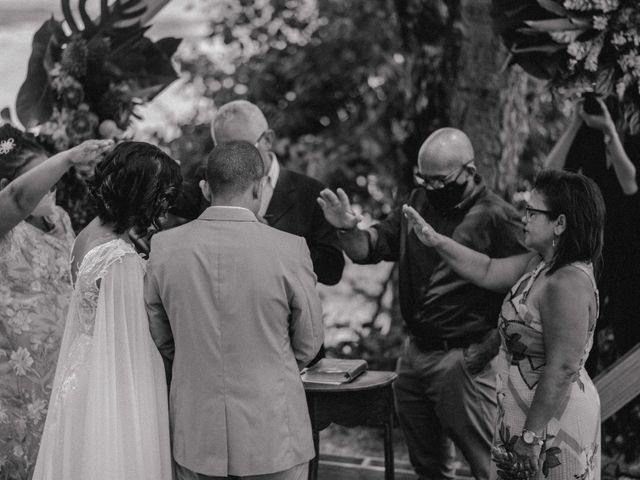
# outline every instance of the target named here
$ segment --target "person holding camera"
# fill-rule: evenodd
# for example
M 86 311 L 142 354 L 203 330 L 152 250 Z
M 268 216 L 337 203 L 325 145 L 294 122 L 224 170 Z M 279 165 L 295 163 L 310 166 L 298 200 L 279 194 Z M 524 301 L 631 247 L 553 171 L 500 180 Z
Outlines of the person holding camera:
M 546 168 L 579 171 L 594 180 L 603 194 L 607 215 L 604 233 L 603 269 L 599 283 L 604 309 L 600 326 L 612 325 L 615 335 L 615 342 L 619 356 L 624 354 L 640 341 L 640 321 L 637 317 L 640 307 L 640 224 L 640 205 L 638 191 L 638 177 L 640 158 L 640 136 L 625 135 L 617 125 L 614 117 L 617 111 L 614 99 L 606 101 L 591 92 L 587 92 L 576 104 L 573 117 L 568 127 L 550 153 L 546 161 Z M 586 369 L 593 375 L 597 366 L 597 344 L 595 344 Z

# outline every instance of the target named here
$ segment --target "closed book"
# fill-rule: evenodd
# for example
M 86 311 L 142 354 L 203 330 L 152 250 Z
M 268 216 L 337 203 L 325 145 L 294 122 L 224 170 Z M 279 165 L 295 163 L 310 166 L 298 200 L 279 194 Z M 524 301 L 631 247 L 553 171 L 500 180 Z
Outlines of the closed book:
M 359 375 L 367 370 L 367 362 L 362 359 L 344 359 L 324 358 L 312 366 L 302 370 L 301 376 L 304 383 L 309 383 L 333 385 L 337 385 L 350 382 Z

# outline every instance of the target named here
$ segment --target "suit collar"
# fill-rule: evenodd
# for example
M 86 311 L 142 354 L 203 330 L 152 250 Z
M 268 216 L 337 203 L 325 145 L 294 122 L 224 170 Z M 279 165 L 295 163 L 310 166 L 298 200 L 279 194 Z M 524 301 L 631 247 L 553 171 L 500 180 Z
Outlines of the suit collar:
M 270 202 L 267 211 L 264 216 L 269 225 L 273 225 L 275 223 L 288 211 L 295 205 L 295 193 L 296 189 L 294 184 L 290 180 L 291 175 L 288 169 L 280 168 L 278 179 Z
M 258 221 L 253 212 L 245 208 L 241 207 L 215 206 L 209 206 L 198 218 L 198 220 L 225 221 L 256 222 Z

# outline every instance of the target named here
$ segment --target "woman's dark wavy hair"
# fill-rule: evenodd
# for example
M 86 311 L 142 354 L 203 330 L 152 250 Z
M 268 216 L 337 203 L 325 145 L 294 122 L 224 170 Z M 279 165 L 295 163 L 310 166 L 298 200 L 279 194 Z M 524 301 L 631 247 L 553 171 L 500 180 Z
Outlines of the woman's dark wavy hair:
M 547 274 L 551 274 L 562 267 L 576 261 L 591 262 L 595 270 L 599 273 L 602 261 L 603 233 L 605 218 L 605 205 L 601 192 L 593 180 L 581 174 L 552 170 L 544 170 L 538 173 L 534 181 L 533 188 L 544 198 L 547 208 L 553 212 L 552 219 L 558 218 L 559 214 L 564 214 L 566 218 L 566 229 L 560 237 Z
M 96 166 L 94 178 L 89 182 L 90 193 L 96 205 L 98 215 L 103 223 L 113 222 L 114 233 L 122 233 L 133 228 L 138 232 L 146 232 L 151 225 L 157 226 L 159 219 L 173 203 L 182 180 L 178 163 L 157 147 L 143 142 L 123 142 L 114 147 Z
M 0 141 L 13 141 L 13 147 L 10 152 L 0 155 L 0 179 L 5 178 L 10 181 L 15 179 L 21 169 L 37 157 L 43 156 L 47 156 L 45 149 L 37 141 L 33 135 L 22 131 L 7 123 L 6 123 L 0 126 Z

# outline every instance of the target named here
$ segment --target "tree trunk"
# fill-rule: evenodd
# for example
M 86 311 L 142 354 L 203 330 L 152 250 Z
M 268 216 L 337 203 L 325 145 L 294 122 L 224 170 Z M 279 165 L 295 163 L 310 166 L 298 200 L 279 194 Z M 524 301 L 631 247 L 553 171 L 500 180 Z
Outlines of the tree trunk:
M 498 37 L 493 33 L 490 12 L 491 0 L 460 0 L 459 5 L 459 25 L 462 35 L 457 78 L 451 98 L 450 117 L 452 126 L 459 128 L 468 134 L 474 146 L 478 167 L 490 187 L 509 198 L 517 185 L 518 165 L 529 131 L 528 114 L 526 101 L 528 84 L 527 76 L 520 68 L 504 69 L 508 53 Z
M 519 68 L 505 69 L 508 52 L 493 32 L 490 12 L 491 0 L 435 0 L 428 2 L 413 0 L 396 0 L 396 9 L 402 30 L 403 43 L 411 60 L 406 63 L 408 84 L 405 105 L 406 118 L 412 123 L 411 134 L 403 144 L 403 161 L 400 183 L 409 186 L 419 147 L 426 137 L 438 128 L 448 126 L 459 128 L 469 135 L 475 149 L 478 168 L 490 187 L 510 199 L 518 182 L 518 166 L 529 132 L 527 97 L 529 81 L 526 74 Z

